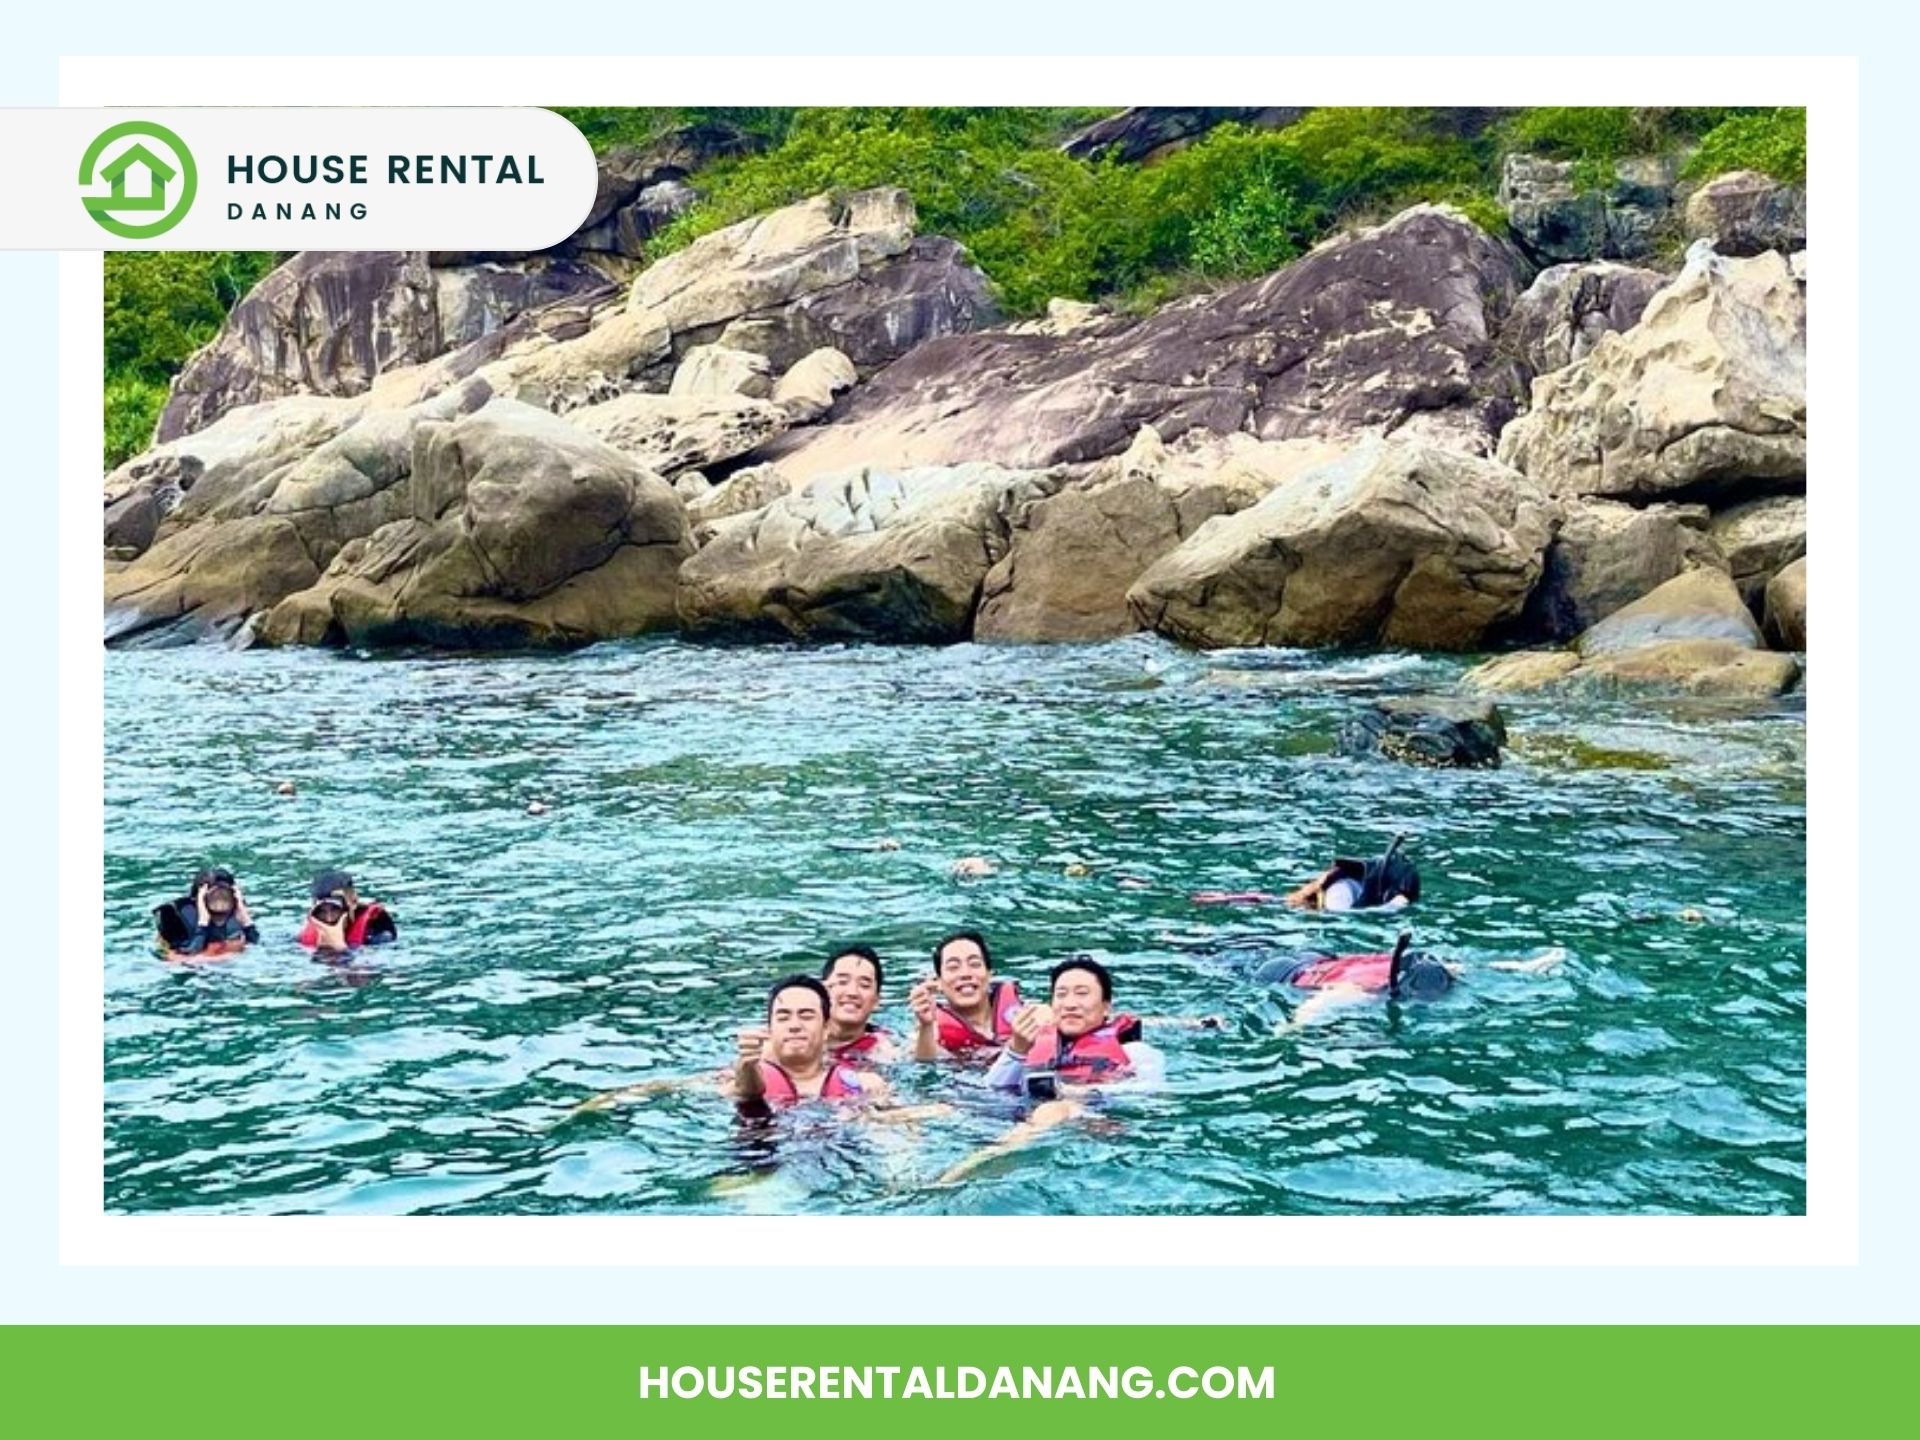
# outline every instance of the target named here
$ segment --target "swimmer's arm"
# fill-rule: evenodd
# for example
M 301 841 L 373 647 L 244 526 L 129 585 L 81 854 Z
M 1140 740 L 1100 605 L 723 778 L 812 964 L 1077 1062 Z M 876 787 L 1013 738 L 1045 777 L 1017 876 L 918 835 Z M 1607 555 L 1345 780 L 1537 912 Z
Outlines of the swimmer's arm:
M 1047 1131 L 1080 1114 L 1084 1108 L 1077 1100 L 1055 1099 L 1037 1106 L 1030 1118 L 1017 1124 L 996 1140 L 969 1155 L 943 1173 L 935 1183 L 939 1185 L 955 1184 L 995 1159 L 1029 1145 Z
M 941 1052 L 938 1035 L 937 984 L 934 980 L 923 980 L 914 986 L 909 996 L 909 1007 L 915 1026 L 913 1057 L 916 1061 L 927 1062 L 937 1060 Z
M 1189 1029 L 1222 1029 L 1225 1024 L 1223 1017 L 1216 1015 L 1205 1016 L 1140 1016 L 1142 1024 L 1158 1027 Z
M 938 1039 L 937 1025 L 929 1024 L 917 1027 L 912 1055 L 914 1060 L 922 1062 L 936 1061 L 940 1056 L 941 1050 Z
M 866 1111 L 864 1117 L 871 1122 L 884 1125 L 909 1124 L 950 1115 L 956 1112 L 952 1105 L 941 1103 L 929 1103 L 915 1106 L 893 1106 L 879 1107 Z
M 1369 992 L 1359 987 L 1350 985 L 1334 985 L 1315 991 L 1295 1009 L 1290 1020 L 1281 1026 L 1276 1033 L 1283 1034 L 1300 1029 L 1312 1023 L 1326 1012 L 1353 1001 L 1366 998 Z
M 1002 1048 L 986 1074 L 986 1084 L 991 1088 L 1019 1091 L 1023 1086 L 1027 1067 L 1022 1058 L 1013 1054 L 1010 1049 Z
M 1494 961 L 1489 963 L 1489 969 L 1534 975 L 1551 974 L 1568 958 L 1568 952 L 1562 947 L 1555 946 L 1529 959 Z
M 581 1103 L 568 1112 L 569 1117 L 602 1111 L 660 1094 L 688 1087 L 698 1082 L 695 1077 L 658 1077 L 596 1095 Z
M 765 1091 L 764 1077 L 756 1060 L 743 1057 L 733 1069 L 729 1080 L 724 1087 L 730 1098 L 743 1103 L 764 1099 Z

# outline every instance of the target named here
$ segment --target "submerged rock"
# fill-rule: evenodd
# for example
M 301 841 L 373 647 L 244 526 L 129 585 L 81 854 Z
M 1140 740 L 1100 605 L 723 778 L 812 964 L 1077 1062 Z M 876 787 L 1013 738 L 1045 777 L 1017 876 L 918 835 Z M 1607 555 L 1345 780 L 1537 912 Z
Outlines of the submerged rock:
M 1647 595 L 1603 619 L 1580 636 L 1575 646 L 1584 661 L 1678 640 L 1721 640 L 1747 649 L 1760 647 L 1760 630 L 1730 577 L 1716 569 L 1696 569 L 1670 580 Z
M 1342 753 L 1355 756 L 1376 755 L 1420 766 L 1454 768 L 1496 768 L 1500 763 L 1500 752 L 1507 739 L 1504 717 L 1496 704 L 1488 700 L 1422 696 L 1380 701 L 1343 722 L 1336 744 Z

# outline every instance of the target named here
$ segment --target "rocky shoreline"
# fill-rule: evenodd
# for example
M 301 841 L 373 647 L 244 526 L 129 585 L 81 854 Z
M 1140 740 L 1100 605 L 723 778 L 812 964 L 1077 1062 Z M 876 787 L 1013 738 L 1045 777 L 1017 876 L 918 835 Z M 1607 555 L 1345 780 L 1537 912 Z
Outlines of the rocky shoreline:
M 1469 677 L 1488 692 L 1564 684 L 1762 698 L 1797 684 L 1805 641 L 1805 224 L 1800 192 L 1742 172 L 1681 196 L 1659 174 L 1588 197 L 1528 157 L 1509 157 L 1511 235 L 1495 237 L 1448 207 L 1423 205 L 1331 240 L 1273 274 L 1134 317 L 1058 301 L 1044 320 L 1007 324 L 964 249 L 918 230 L 911 199 L 896 189 L 825 195 L 722 229 L 643 269 L 644 231 L 682 199 L 696 141 L 648 162 L 629 154 L 603 163 L 606 200 L 577 239 L 549 256 L 299 255 L 267 277 L 181 377 L 155 446 L 105 478 L 106 638 L 117 645 L 217 638 L 262 645 L 562 647 L 645 633 L 937 643 L 1086 641 L 1150 629 L 1192 646 L 1382 646 L 1471 652 L 1519 647 Z M 1696 243 L 1677 274 L 1649 268 L 1642 211 L 1655 193 Z

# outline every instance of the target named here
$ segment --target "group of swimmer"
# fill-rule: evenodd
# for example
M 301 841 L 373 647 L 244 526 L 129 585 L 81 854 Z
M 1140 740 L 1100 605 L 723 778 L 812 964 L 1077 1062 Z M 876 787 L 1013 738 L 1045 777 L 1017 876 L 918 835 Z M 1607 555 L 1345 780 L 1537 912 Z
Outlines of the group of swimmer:
M 186 963 L 224 959 L 260 942 L 260 933 L 232 870 L 208 866 L 195 873 L 184 896 L 157 906 L 153 912 L 159 947 L 164 959 Z M 310 902 L 296 940 L 302 947 L 324 956 L 345 956 L 364 947 L 385 944 L 397 939 L 397 923 L 381 903 L 360 898 L 351 875 L 344 870 L 328 869 L 317 873 L 310 884 Z
M 906 995 L 912 1038 L 904 1041 L 873 1019 L 883 1000 L 885 965 L 874 946 L 854 943 L 831 952 L 817 975 L 796 972 L 775 981 L 767 991 L 764 1021 L 736 1033 L 733 1062 L 712 1082 L 696 1075 L 652 1079 L 594 1096 L 569 1113 L 580 1115 L 711 1082 L 745 1115 L 761 1115 L 804 1102 L 852 1102 L 862 1116 L 885 1123 L 924 1119 L 951 1111 L 947 1105 L 896 1106 L 884 1068 L 907 1062 L 985 1061 L 984 1084 L 1038 1102 L 1019 1125 L 942 1176 L 947 1183 L 1082 1112 L 1080 1097 L 1100 1087 L 1163 1076 L 1162 1054 L 1143 1038 L 1147 1027 L 1219 1028 L 1219 1017 L 1141 1017 L 1116 1008 L 1114 975 L 1097 958 L 1078 954 L 1051 967 L 1045 999 L 1026 1002 L 1014 980 L 996 976 L 990 943 L 977 929 L 949 933 L 931 948 L 932 969 Z M 1365 954 L 1295 953 L 1276 958 L 1271 941 L 1216 951 L 1260 985 L 1284 987 L 1303 995 L 1290 1023 L 1303 1024 L 1331 1003 L 1369 995 L 1416 1000 L 1435 999 L 1453 986 L 1461 967 L 1413 949 L 1405 932 L 1391 952 Z M 1420 899 L 1420 876 L 1398 841 L 1374 861 L 1339 860 L 1288 894 L 1207 891 L 1191 897 L 1198 904 L 1280 905 L 1309 910 L 1400 909 Z M 197 872 L 186 895 L 154 911 L 164 953 L 179 962 L 229 956 L 260 937 L 232 872 L 215 868 Z M 299 943 L 329 962 L 397 938 L 397 926 L 383 905 L 360 898 L 347 871 L 327 870 L 314 877 Z M 1558 951 L 1529 961 L 1493 962 L 1495 968 L 1539 972 L 1558 962 Z

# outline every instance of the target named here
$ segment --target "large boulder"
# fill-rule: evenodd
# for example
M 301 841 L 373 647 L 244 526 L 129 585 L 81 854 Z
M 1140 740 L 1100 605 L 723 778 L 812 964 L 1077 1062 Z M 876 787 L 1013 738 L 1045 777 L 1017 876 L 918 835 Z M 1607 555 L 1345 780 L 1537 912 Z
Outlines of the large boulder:
M 277 605 L 254 629 L 261 643 L 386 645 L 412 643 L 467 647 L 566 645 L 643 633 L 673 625 L 677 570 L 691 549 L 683 507 L 666 483 L 613 449 L 544 411 L 507 400 L 456 420 L 427 424 L 416 434 L 406 514 L 342 549 L 317 584 Z
M 801 639 L 850 639 L 942 643 L 968 639 L 984 577 L 1006 550 L 1009 513 L 1021 500 L 1057 482 L 1059 477 L 1011 471 L 988 463 L 901 473 L 867 470 L 823 478 L 757 511 L 720 523 L 712 539 L 681 570 L 679 600 L 680 619 L 690 631 L 788 636 Z
M 1534 380 L 1532 408 L 1501 434 L 1499 457 L 1555 495 L 1601 496 L 1633 500 L 1711 496 L 1733 498 L 1804 482 L 1806 439 L 1805 294 L 1782 256 L 1772 253 L 1748 259 L 1696 258 L 1650 302 L 1638 326 L 1602 337 L 1585 359 Z
M 1536 640 L 1566 641 L 1690 568 L 1720 565 L 1720 556 L 1706 533 L 1710 515 L 1704 506 L 1653 505 L 1641 509 L 1617 501 L 1565 501 L 1559 526 L 1546 554 L 1541 580 L 1528 599 L 1517 633 Z
M 772 398 L 801 424 L 816 420 L 828 412 L 839 395 L 857 383 L 858 373 L 852 361 L 837 349 L 826 347 L 810 352 L 786 370 L 773 387 Z
M 1551 502 L 1522 478 L 1494 462 L 1425 445 L 1371 440 L 1279 487 L 1257 505 L 1211 521 L 1144 572 L 1127 597 L 1142 624 L 1176 639 L 1205 647 L 1252 645 L 1320 646 L 1377 644 L 1416 649 L 1469 649 L 1481 644 L 1489 631 L 1515 619 L 1540 576 L 1556 512 Z
M 854 278 L 805 293 L 784 304 L 752 310 L 728 321 L 718 335 L 722 344 L 763 354 L 776 370 L 788 368 L 815 351 L 829 347 L 847 356 L 862 374 L 870 374 L 930 339 L 969 332 L 995 324 L 1002 318 L 989 283 L 960 245 L 943 236 L 919 236 L 902 252 L 863 266 Z
M 1634 602 L 1613 612 L 1583 633 L 1576 644 L 1580 654 L 1585 660 L 1678 640 L 1722 640 L 1752 648 L 1762 643 L 1759 628 L 1731 578 L 1718 569 L 1700 568 L 1679 575 Z
M 742 396 L 765 399 L 771 395 L 773 382 L 770 366 L 764 356 L 717 345 L 691 347 L 681 360 L 674 374 L 668 393 L 674 396 Z
M 1658 693 L 1740 700 L 1765 700 L 1788 691 L 1801 674 L 1794 657 L 1762 649 L 1760 631 L 1730 578 L 1716 569 L 1688 571 L 1586 630 L 1572 650 L 1527 653 L 1496 658 L 1468 673 L 1462 684 L 1470 691 L 1508 693 L 1547 688 L 1564 688 L 1612 694 Z
M 1807 596 L 1806 563 L 1803 557 L 1784 567 L 1766 586 L 1764 604 L 1764 632 L 1782 650 L 1802 652 L 1806 649 L 1806 618 Z
M 1677 170 L 1672 160 L 1654 157 L 1625 160 L 1615 166 L 1612 181 L 1599 187 L 1585 182 L 1577 163 L 1513 152 L 1505 159 L 1498 196 L 1521 248 L 1542 265 L 1602 259 L 1632 260 L 1652 255 L 1670 213 Z
M 164 530 L 166 520 L 194 489 L 204 483 L 209 493 L 223 494 L 249 486 L 333 438 L 357 420 L 365 409 L 364 401 L 302 396 L 233 410 L 206 428 L 157 446 L 117 467 L 103 482 L 106 545 L 145 551 Z
M 207 470 L 168 515 L 152 547 L 104 579 L 109 638 L 131 640 L 159 626 L 176 631 L 218 632 L 312 584 L 343 547 L 408 513 L 410 477 L 419 427 L 457 416 L 485 399 L 484 388 L 462 387 L 406 411 L 364 411 L 351 423 L 329 433 L 332 421 L 305 430 L 296 422 L 319 407 L 353 404 L 296 396 L 251 410 L 292 409 L 296 423 L 264 433 L 271 439 L 303 436 L 301 445 L 260 443 L 247 461 Z M 209 435 L 251 417 L 240 410 L 201 434 Z M 182 447 L 200 439 L 198 434 L 175 444 Z
M 1337 448 L 1320 441 L 1257 442 L 1246 436 L 1186 437 L 1189 442 L 1169 449 L 1150 428 L 1144 429 L 1128 451 L 1049 493 L 1032 493 L 1010 511 L 1007 552 L 986 576 L 973 636 L 978 640 L 1023 642 L 1092 641 L 1129 633 L 1140 626 L 1126 599 L 1130 587 L 1153 562 L 1176 547 L 1208 519 L 1247 508 L 1282 484 L 1337 454 Z
M 1653 295 L 1666 283 L 1666 276 L 1648 269 L 1604 261 L 1552 266 L 1542 271 L 1519 298 L 1502 332 L 1503 343 L 1523 360 L 1530 376 L 1560 369 L 1588 355 L 1603 335 L 1626 330 L 1638 323 Z
M 684 469 L 704 469 L 742 456 L 786 429 L 792 420 L 783 406 L 738 395 L 664 395 L 634 392 L 568 412 L 567 421 L 631 456 L 641 467 L 669 477 Z
M 298 253 L 264 278 L 233 309 L 215 340 L 194 355 L 176 378 L 155 434 L 160 442 L 203 428 L 234 407 L 300 393 L 345 397 L 363 394 L 383 372 L 424 362 L 497 329 L 519 313 L 603 287 L 606 278 L 590 268 L 563 260 L 536 260 L 519 267 L 484 265 L 461 271 L 436 271 L 425 252 L 313 252 Z
M 1804 496 L 1774 496 L 1737 505 L 1715 516 L 1710 533 L 1750 611 L 1760 614 L 1767 585 L 1782 568 L 1806 554 L 1806 501 Z
M 1719 254 L 1740 256 L 1754 255 L 1770 249 L 1789 253 L 1805 249 L 1806 241 L 1806 192 L 1802 186 L 1786 184 L 1754 171 L 1734 171 L 1715 177 L 1693 192 L 1684 208 L 1684 229 L 1688 239 L 1711 239 Z
M 1521 286 L 1525 263 L 1514 251 L 1450 209 L 1420 205 L 1373 229 L 1344 235 L 1266 278 L 1170 306 L 1144 319 L 1111 316 L 1063 334 L 999 331 L 931 340 L 871 379 L 837 406 L 832 424 L 791 435 L 761 454 L 800 480 L 865 463 L 914 466 L 988 460 L 1018 469 L 1094 461 L 1123 452 L 1144 424 L 1170 442 L 1190 430 L 1247 431 L 1264 440 L 1392 434 L 1484 454 L 1521 399 L 1521 371 L 1496 345 L 1497 332 Z

